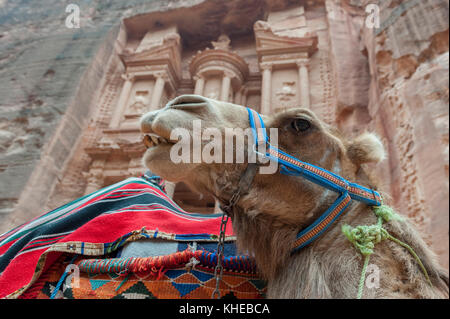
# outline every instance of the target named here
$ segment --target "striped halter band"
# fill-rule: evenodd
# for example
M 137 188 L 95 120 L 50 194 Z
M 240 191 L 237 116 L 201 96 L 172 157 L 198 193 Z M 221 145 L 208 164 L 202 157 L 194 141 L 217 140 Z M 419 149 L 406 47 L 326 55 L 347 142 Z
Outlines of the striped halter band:
M 269 143 L 264 123 L 259 113 L 247 107 L 247 109 L 254 139 L 254 150 L 260 155 L 270 160 L 279 162 L 280 173 L 293 176 L 301 176 L 312 182 L 340 194 L 337 199 L 322 215 L 311 224 L 297 234 L 296 239 L 291 248 L 293 253 L 299 250 L 312 242 L 325 232 L 325 231 L 345 210 L 353 199 L 371 206 L 380 206 L 382 203 L 382 199 L 379 193 L 373 190 L 348 181 L 340 176 L 316 166 L 302 161 L 274 147 Z

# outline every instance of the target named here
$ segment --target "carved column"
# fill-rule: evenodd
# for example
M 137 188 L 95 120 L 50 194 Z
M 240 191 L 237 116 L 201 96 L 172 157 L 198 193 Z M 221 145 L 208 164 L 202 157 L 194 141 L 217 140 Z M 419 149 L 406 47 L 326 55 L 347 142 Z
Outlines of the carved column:
M 247 89 L 243 89 L 242 92 L 240 105 L 247 106 L 246 104 L 247 102 L 247 97 L 248 91 Z
M 194 94 L 201 95 L 203 95 L 204 88 L 205 82 L 205 80 L 203 76 L 199 75 L 195 76 L 194 75 L 195 85 Z
M 268 114 L 270 113 L 271 105 L 271 98 L 272 92 L 271 85 L 272 69 L 272 65 L 268 63 L 262 63 L 261 62 L 260 67 L 262 71 L 262 80 L 261 103 L 261 110 L 260 110 L 262 114 Z
M 133 84 L 133 80 L 134 80 L 133 76 L 132 76 L 128 74 L 123 74 L 122 77 L 125 81 L 118 101 L 117 106 L 110 123 L 110 127 L 114 128 L 119 126 L 120 121 L 125 110 L 127 105 L 126 105 L 130 95 Z
M 225 71 L 223 77 L 222 82 L 221 95 L 220 100 L 228 103 L 229 97 L 231 82 L 232 75 L 230 73 L 226 72 Z
M 297 61 L 298 70 L 299 76 L 299 81 L 300 105 L 301 107 L 310 108 L 310 98 L 309 79 L 308 68 L 309 62 L 306 58 L 305 60 L 301 60 Z
M 156 80 L 153 91 L 150 104 L 149 110 L 151 111 L 159 109 L 160 107 L 161 100 L 164 89 L 165 83 L 165 75 L 162 73 L 156 73 L 155 76 L 156 76 Z
M 240 105 L 242 101 L 242 88 L 238 90 L 235 95 L 234 99 L 234 103 Z
M 103 187 L 103 173 L 100 171 L 95 170 L 95 171 L 92 170 L 88 172 L 90 173 L 85 174 L 85 179 L 86 177 L 87 181 L 85 192 L 85 196 L 96 191 Z

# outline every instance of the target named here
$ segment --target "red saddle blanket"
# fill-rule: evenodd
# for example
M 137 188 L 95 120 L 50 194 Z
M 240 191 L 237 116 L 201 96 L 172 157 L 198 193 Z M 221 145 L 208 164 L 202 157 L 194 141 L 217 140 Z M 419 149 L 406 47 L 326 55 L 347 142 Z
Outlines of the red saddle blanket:
M 130 178 L 78 199 L 28 222 L 0 236 L 0 298 L 17 298 L 38 280 L 41 274 L 46 273 L 55 262 L 60 259 L 64 253 L 84 258 L 91 256 L 106 256 L 116 251 L 126 243 L 144 238 L 156 238 L 180 242 L 200 241 L 205 242 L 217 242 L 221 220 L 221 214 L 205 215 L 185 212 L 164 193 L 160 179 L 143 175 L 138 178 Z M 244 256 L 247 261 L 238 267 L 246 267 L 245 271 L 254 273 L 254 265 L 247 260 L 249 256 Z M 232 242 L 234 238 L 230 220 L 226 232 L 226 241 Z M 213 251 L 207 262 L 207 266 L 212 267 L 218 258 Z M 230 270 L 237 265 L 233 262 L 230 262 Z

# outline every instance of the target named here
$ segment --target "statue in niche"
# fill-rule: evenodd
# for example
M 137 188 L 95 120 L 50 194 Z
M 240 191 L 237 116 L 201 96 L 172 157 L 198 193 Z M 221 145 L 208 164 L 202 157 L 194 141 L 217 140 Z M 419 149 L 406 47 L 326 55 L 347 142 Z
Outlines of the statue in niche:
M 283 84 L 282 88 L 277 91 L 275 95 L 278 97 L 279 101 L 286 102 L 290 101 L 291 100 L 295 97 L 296 93 L 295 86 L 296 82 L 294 81 L 285 81 L 287 82 L 283 82 Z
M 211 42 L 214 48 L 215 49 L 219 49 L 229 51 L 231 47 L 230 48 L 230 43 L 231 41 L 229 37 L 227 35 L 223 34 L 221 35 L 220 35 L 217 41 L 213 41 Z
M 149 92 L 147 91 L 136 91 L 135 94 L 133 103 L 130 105 L 128 113 L 131 114 L 142 114 L 145 110 L 148 103 L 148 96 Z
M 206 97 L 213 99 L 219 99 L 219 95 L 218 93 L 213 91 L 213 92 L 208 93 Z

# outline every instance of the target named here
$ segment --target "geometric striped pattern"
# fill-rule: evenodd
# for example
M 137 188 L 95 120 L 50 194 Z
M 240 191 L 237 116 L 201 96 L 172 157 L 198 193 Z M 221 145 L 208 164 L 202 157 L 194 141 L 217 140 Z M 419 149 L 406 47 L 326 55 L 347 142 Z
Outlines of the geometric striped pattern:
M 117 251 L 128 242 L 148 238 L 155 238 L 182 242 L 199 241 L 217 243 L 222 214 L 218 213 L 207 215 L 187 212 L 180 208 L 163 190 L 161 181 L 151 176 L 143 176 L 130 178 L 80 198 L 36 218 L 0 236 L 0 297 L 16 298 L 21 294 L 63 253 L 78 254 L 86 256 L 100 256 Z M 230 219 L 226 233 L 226 241 L 235 240 Z
M 210 299 L 215 288 L 216 284 L 214 269 L 205 267 L 198 263 L 194 268 L 188 269 L 184 266 L 155 269 L 155 272 L 139 273 L 134 272 L 126 273 L 118 273 L 113 269 L 103 272 L 86 272 L 84 268 L 80 268 L 80 273 L 78 285 L 62 285 L 55 298 L 78 299 L 147 299 L 151 298 L 166 299 Z M 265 298 L 266 284 L 258 275 L 238 271 L 234 272 L 224 269 L 223 275 L 219 284 L 221 298 L 246 299 Z M 67 264 L 59 262 L 40 277 L 21 297 L 29 299 L 49 299 Z M 74 262 L 80 264 L 80 261 Z
M 32 299 L 49 299 L 62 277 L 67 284 L 67 278 L 63 276 L 64 270 L 68 264 L 77 264 L 79 272 L 79 278 L 78 285 L 61 285 L 57 291 L 55 298 L 80 299 L 121 299 L 152 298 L 191 299 L 195 298 L 210 299 L 216 283 L 214 274 L 214 270 L 217 264 L 216 243 L 206 244 L 200 243 L 194 248 L 184 243 L 179 243 L 177 252 L 167 255 L 151 257 L 127 258 L 102 258 L 94 259 L 81 256 L 74 259 L 72 254 L 64 254 L 46 271 L 19 298 Z M 224 298 L 241 298 L 252 299 L 265 297 L 266 284 L 256 271 L 254 260 L 248 256 L 234 256 L 229 253 L 237 251 L 234 242 L 225 243 L 226 249 L 222 264 L 224 266 L 222 279 L 219 283 L 220 295 Z M 191 262 L 191 267 L 186 267 L 187 262 Z M 69 282 L 74 283 L 73 277 Z M 194 264 L 192 257 L 196 260 Z

